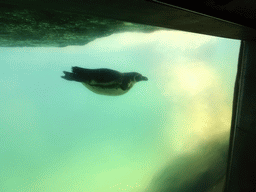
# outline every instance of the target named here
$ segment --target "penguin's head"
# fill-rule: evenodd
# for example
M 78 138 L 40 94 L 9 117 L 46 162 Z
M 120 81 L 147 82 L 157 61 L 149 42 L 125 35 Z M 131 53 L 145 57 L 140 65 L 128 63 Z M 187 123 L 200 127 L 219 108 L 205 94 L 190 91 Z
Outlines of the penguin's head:
M 147 81 L 148 79 L 147 77 L 143 76 L 139 73 L 135 72 L 131 72 L 127 73 L 124 73 L 124 77 L 128 80 L 134 83 L 142 81 Z
M 140 75 L 142 74 L 136 73 L 134 77 L 135 82 L 143 81 L 147 81 L 149 79 L 147 77 Z

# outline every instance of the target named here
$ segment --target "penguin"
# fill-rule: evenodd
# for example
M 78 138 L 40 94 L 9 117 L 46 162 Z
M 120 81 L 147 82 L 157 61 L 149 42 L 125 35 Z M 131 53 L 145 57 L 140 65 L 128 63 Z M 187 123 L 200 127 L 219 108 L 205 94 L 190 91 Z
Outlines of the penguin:
M 93 69 L 88 69 L 75 66 L 76 67 L 72 67 L 72 74 L 71 72 L 63 71 L 64 75 L 65 76 L 60 76 L 63 78 L 70 81 L 75 81 L 80 82 L 91 91 L 97 94 L 104 95 L 113 96 L 117 96 L 122 95 L 126 93 L 132 88 L 135 83 L 142 81 L 147 81 L 148 79 L 147 77 L 143 76 L 139 73 L 135 72 L 122 73 L 115 70 L 105 68 Z

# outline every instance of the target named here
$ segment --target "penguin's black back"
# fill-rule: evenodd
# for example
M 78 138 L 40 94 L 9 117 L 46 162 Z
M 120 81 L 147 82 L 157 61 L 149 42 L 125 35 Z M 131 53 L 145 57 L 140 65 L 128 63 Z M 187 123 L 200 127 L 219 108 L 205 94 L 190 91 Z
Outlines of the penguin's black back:
M 81 82 L 85 82 L 93 80 L 94 81 L 98 83 L 107 83 L 115 81 L 121 81 L 122 77 L 122 73 L 119 72 L 114 70 L 104 68 L 96 69 L 89 69 L 77 67 L 72 67 L 72 72 L 74 73 L 70 73 L 71 79 L 69 80 L 73 80 Z

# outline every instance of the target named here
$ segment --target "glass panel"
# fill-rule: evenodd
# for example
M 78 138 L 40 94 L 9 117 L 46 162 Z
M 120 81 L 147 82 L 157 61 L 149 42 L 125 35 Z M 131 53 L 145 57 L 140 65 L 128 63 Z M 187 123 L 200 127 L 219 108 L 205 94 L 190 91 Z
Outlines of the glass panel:
M 152 191 L 156 192 L 179 191 L 208 191 L 225 176 L 233 93 L 240 41 L 169 30 L 160 30 L 152 33 L 121 33 L 98 39 L 83 46 L 74 46 L 59 48 L 0 48 L 0 120 L 1 124 L 0 139 L 0 181 L 1 191 L 35 191 L 39 192 L 54 191 L 118 192 L 122 191 L 137 192 Z M 87 68 L 108 68 L 124 72 L 138 72 L 147 77 L 148 81 L 139 82 L 127 93 L 121 96 L 110 96 L 98 95 L 85 88 L 81 83 L 63 80 L 61 71 L 71 71 L 72 65 Z

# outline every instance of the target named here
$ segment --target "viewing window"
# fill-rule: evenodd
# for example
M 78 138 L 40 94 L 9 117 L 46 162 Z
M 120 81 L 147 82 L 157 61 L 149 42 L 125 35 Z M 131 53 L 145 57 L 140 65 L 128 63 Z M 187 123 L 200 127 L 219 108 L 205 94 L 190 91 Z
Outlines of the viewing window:
M 152 32 L 140 32 L 138 27 L 137 32 L 122 32 L 97 38 L 84 46 L 50 47 L 28 47 L 0 48 L 0 122 L 1 126 L 0 137 L 0 187 L 0 191 L 39 192 L 142 192 L 146 191 L 157 192 L 176 191 L 174 192 L 209 191 L 225 177 L 230 130 L 233 93 L 238 60 L 240 41 L 159 28 Z M 79 83 L 62 79 L 63 71 L 70 71 L 72 66 L 77 66 L 90 69 L 107 68 L 123 72 L 137 72 L 146 76 L 148 81 L 138 83 L 126 94 L 119 96 L 105 96 L 95 94 Z

